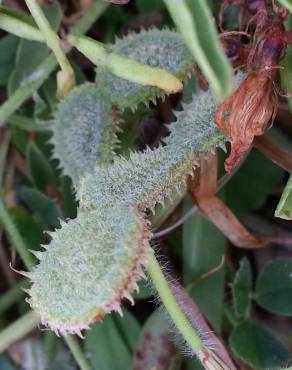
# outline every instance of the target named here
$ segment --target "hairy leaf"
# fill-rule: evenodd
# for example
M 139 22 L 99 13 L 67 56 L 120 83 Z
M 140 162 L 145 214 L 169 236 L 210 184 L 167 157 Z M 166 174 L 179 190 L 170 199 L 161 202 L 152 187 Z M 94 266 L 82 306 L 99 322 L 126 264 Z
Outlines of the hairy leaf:
M 33 283 L 29 293 L 32 297 L 28 300 L 40 317 L 41 321 L 57 333 L 76 333 L 80 335 L 80 331 L 86 328 L 96 319 L 101 319 L 108 313 L 115 310 L 119 312 L 122 298 L 127 298 L 131 301 L 131 294 L 137 287 L 136 281 L 142 276 L 142 266 L 150 249 L 148 242 L 151 233 L 147 230 L 147 224 L 138 212 L 129 208 L 117 208 L 107 212 L 79 213 L 77 218 L 66 223 L 61 223 L 61 229 L 51 234 L 52 240 L 49 246 L 43 246 L 47 251 L 34 253 L 40 262 L 29 275 Z
M 129 160 L 122 158 L 117 158 L 111 166 L 104 168 L 97 166 L 93 173 L 89 173 L 82 178 L 78 190 L 78 196 L 81 208 L 90 210 L 102 207 L 108 209 L 115 204 L 137 205 L 141 209 L 152 209 L 158 202 L 162 202 L 176 190 L 180 191 L 184 189 L 186 177 L 193 172 L 193 168 L 196 167 L 198 157 L 210 151 L 214 151 L 216 147 L 224 145 L 224 136 L 216 129 L 212 119 L 217 105 L 209 92 L 197 94 L 191 104 L 185 105 L 183 111 L 177 113 L 177 121 L 170 126 L 170 134 L 165 141 L 167 145 L 153 150 L 148 149 L 142 153 L 132 153 Z
M 121 39 L 116 39 L 116 41 L 111 47 L 114 52 L 126 56 L 131 59 L 154 67 L 163 69 L 177 77 L 178 79 L 182 80 L 189 76 L 194 70 L 194 60 L 187 47 L 181 37 L 179 33 L 166 29 L 160 30 L 154 29 L 146 31 L 141 31 L 140 33 L 130 34 Z M 96 72 L 96 81 L 100 87 L 110 95 L 110 99 L 122 109 L 128 108 L 135 109 L 139 103 L 146 103 L 150 101 L 155 101 L 157 97 L 161 97 L 165 95 L 163 91 L 154 87 L 140 85 L 118 77 L 108 71 L 106 67 L 99 67 Z
M 64 173 L 72 178 L 74 184 L 77 185 L 79 178 L 87 172 L 92 172 L 95 164 L 109 164 L 113 158 L 114 152 L 118 142 L 116 134 L 119 128 L 120 119 L 118 114 L 112 109 L 108 101 L 103 97 L 103 93 L 94 85 L 85 84 L 75 89 L 66 99 L 62 101 L 55 116 L 53 128 L 53 135 L 51 142 L 54 146 L 54 157 L 59 160 Z

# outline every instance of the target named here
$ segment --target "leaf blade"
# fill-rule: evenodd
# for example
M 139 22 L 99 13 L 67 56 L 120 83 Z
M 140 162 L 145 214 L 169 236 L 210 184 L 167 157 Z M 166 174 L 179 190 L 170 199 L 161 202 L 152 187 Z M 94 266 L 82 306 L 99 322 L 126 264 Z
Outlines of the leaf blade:
M 208 81 L 215 95 L 219 99 L 224 99 L 232 91 L 232 69 L 223 52 L 219 44 L 211 14 L 205 1 L 201 0 L 194 1 L 182 0 L 179 2 L 171 0 L 164 0 L 167 8 L 172 17 L 174 22 L 181 33 L 185 41 L 192 53 L 199 66 L 202 70 Z

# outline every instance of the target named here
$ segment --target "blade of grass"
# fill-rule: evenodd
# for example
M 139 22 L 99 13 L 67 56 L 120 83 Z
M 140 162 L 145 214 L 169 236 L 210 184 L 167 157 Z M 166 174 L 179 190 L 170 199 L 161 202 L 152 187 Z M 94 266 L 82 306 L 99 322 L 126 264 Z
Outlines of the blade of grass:
M 78 342 L 75 337 L 71 336 L 72 335 L 68 335 L 64 337 L 64 339 L 67 345 L 70 349 L 73 355 L 81 370 L 92 370 L 91 366 L 88 363 L 83 354 L 83 353 L 80 348 Z
M 0 197 L 0 222 L 3 226 L 12 244 L 23 261 L 27 269 L 30 270 L 34 267 L 34 257 L 29 251 L 24 241 L 12 219 L 4 203 L 2 194 Z
M 187 1 L 189 0 L 164 0 L 170 14 L 175 24 L 180 32 L 198 64 L 208 81 L 213 92 L 218 99 L 223 99 L 232 91 L 232 69 L 220 46 L 212 16 L 205 0 Z
M 24 315 L 0 332 L 0 353 L 6 350 L 10 345 L 19 340 L 28 334 L 37 327 L 38 323 L 38 319 L 33 311 L 30 311 Z
M 9 33 L 11 33 L 19 37 L 25 38 L 31 40 L 43 42 L 44 38 L 39 30 L 32 23 L 30 18 L 10 9 L 4 7 L 0 7 L 0 28 Z
M 25 293 L 23 289 L 28 287 L 28 283 L 26 280 L 22 280 L 16 285 L 8 291 L 0 296 L 0 314 L 1 314 L 13 305 L 16 301 L 20 299 L 24 294 Z

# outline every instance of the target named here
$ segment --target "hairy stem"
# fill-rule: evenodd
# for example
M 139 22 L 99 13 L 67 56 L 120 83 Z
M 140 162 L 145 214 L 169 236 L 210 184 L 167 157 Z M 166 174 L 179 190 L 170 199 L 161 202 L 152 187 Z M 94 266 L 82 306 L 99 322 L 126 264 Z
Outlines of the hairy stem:
M 31 270 L 34 265 L 34 259 L 32 255 L 28 250 L 26 245 L 23 239 L 13 221 L 8 211 L 3 202 L 2 196 L 0 196 L 0 222 L 3 226 L 11 242 L 14 246 L 18 253 L 22 259 L 27 269 Z
M 44 82 L 55 69 L 58 64 L 54 55 L 49 55 L 38 67 L 41 73 L 39 78 L 33 81 L 18 88 L 0 108 L 0 123 L 5 122 L 9 116 L 15 112 Z M 87 32 L 87 31 L 98 17 L 104 12 L 108 5 L 105 3 L 100 1 L 96 1 L 92 7 L 76 24 L 72 29 L 72 33 L 75 35 L 81 35 Z M 71 48 L 67 48 L 65 52 L 69 52 Z
M 58 75 L 58 91 L 60 96 L 65 96 L 75 85 L 75 75 L 70 63 L 64 52 L 61 47 L 61 40 L 52 28 L 50 24 L 44 14 L 40 6 L 36 0 L 25 0 L 28 7 L 40 30 L 42 34 L 46 40 L 48 46 L 53 52 L 61 68 L 63 73 Z
M 81 370 L 92 370 L 91 366 L 88 363 L 79 345 L 77 340 L 72 336 L 70 335 L 64 336 L 64 338 L 67 345 L 70 349 L 73 355 Z
M 153 252 L 149 254 L 147 268 L 148 272 L 159 295 L 165 307 L 174 323 L 182 335 L 189 346 L 196 355 L 199 355 L 202 350 L 204 346 L 203 342 L 199 335 L 195 330 L 188 319 L 186 315 L 181 308 L 174 295 L 168 283 Z
M 19 340 L 36 328 L 38 323 L 38 319 L 33 311 L 30 311 L 14 322 L 6 328 L 0 333 L 0 353 L 6 350 L 10 345 Z

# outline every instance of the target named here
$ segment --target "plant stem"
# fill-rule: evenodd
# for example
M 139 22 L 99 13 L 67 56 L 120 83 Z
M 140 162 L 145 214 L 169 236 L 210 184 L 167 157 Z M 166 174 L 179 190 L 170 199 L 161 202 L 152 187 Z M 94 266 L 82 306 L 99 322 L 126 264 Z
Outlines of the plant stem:
M 224 315 L 225 317 L 234 329 L 240 322 L 240 321 L 235 315 L 230 308 L 226 305 L 224 305 L 223 310 Z
M 75 87 L 75 74 L 71 65 L 65 53 L 61 47 L 61 41 L 56 32 L 52 28 L 50 24 L 44 14 L 40 6 L 36 0 L 25 0 L 28 7 L 42 34 L 46 40 L 48 46 L 53 52 L 60 66 L 62 71 L 57 74 L 58 96 L 63 97 L 68 94 L 71 89 Z
M 29 312 L 4 329 L 0 334 L 0 353 L 4 351 L 13 343 L 22 338 L 30 332 L 36 327 L 38 323 L 38 319 L 33 311 L 29 311 Z
M 13 113 L 36 91 L 44 82 L 55 69 L 58 64 L 53 54 L 51 54 L 39 65 L 38 69 L 40 72 L 39 77 L 24 85 L 18 88 L 0 108 L 0 123 L 6 121 L 9 116 Z M 72 29 L 72 33 L 75 35 L 81 35 L 87 32 L 87 31 L 98 17 L 104 12 L 108 5 L 106 2 L 96 1 L 92 7 L 86 13 L 76 24 Z M 65 52 L 69 52 L 71 48 L 67 48 Z
M 200 354 L 200 353 L 204 346 L 203 342 L 199 335 L 195 330 L 189 321 L 186 315 L 181 308 L 174 295 L 169 285 L 153 252 L 149 255 L 147 267 L 148 272 L 164 305 L 174 323 L 177 327 L 181 333 L 185 340 L 192 350 L 196 355 Z
M 70 335 L 67 335 L 63 337 L 67 345 L 70 349 L 75 359 L 81 370 L 92 370 L 91 366 L 88 363 L 79 345 L 78 341 L 74 337 Z
M 52 28 L 50 24 L 44 14 L 40 6 L 36 0 L 25 0 L 28 8 L 40 30 L 47 42 L 48 47 L 53 51 L 60 66 L 63 71 L 72 74 L 73 72 L 72 68 L 67 58 L 60 45 L 61 41 L 58 36 Z
M 29 252 L 25 243 L 17 228 L 11 218 L 8 211 L 5 206 L 1 194 L 0 197 L 0 221 L 3 225 L 8 237 L 22 259 L 27 269 L 31 270 L 34 265 L 34 260 L 33 255 Z
M 114 52 L 110 47 L 88 37 L 81 37 L 70 35 L 68 38 L 69 43 L 74 46 L 90 60 L 96 65 L 105 67 L 112 73 L 119 77 L 139 84 L 152 86 L 160 88 L 169 93 L 174 93 L 182 90 L 183 86 L 182 82 L 178 78 L 166 71 L 160 68 L 147 65 L 128 58 L 125 56 Z

